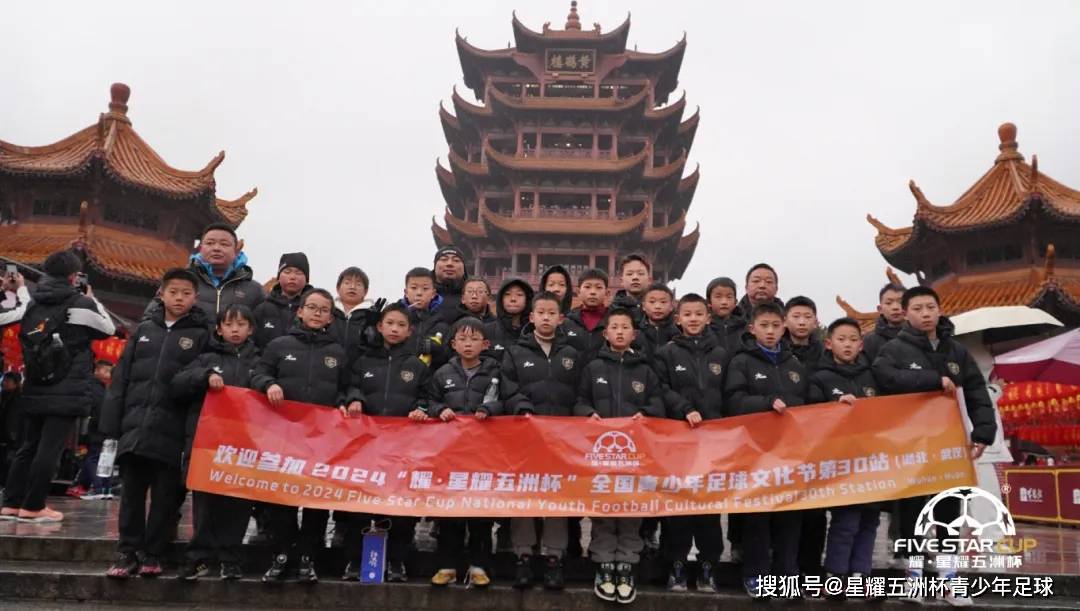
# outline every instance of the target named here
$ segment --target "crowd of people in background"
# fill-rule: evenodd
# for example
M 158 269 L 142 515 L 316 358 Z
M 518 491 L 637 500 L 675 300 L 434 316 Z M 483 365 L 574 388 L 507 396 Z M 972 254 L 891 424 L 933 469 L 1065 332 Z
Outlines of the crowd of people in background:
M 47 258 L 42 277 L 30 293 L 17 273 L 4 280 L 18 291 L 18 308 L 0 313 L 0 325 L 20 320 L 26 379 L 5 376 L 2 400 L 6 480 L 0 519 L 58 523 L 64 515 L 46 506 L 46 495 L 64 442 L 83 421 L 88 449 L 81 483 L 89 495 L 107 495 L 113 483 L 93 468 L 105 440 L 115 440 L 120 492 L 118 558 L 106 574 L 117 579 L 159 576 L 185 495 L 186 469 L 204 395 L 232 385 L 264 393 L 271 409 L 288 399 L 339 410 L 344 419 L 363 414 L 423 421 L 531 416 L 678 419 L 693 428 L 708 420 L 837 401 L 852 404 L 868 396 L 928 391 L 963 392 L 973 429 L 971 457 L 976 459 L 995 434 L 993 408 L 982 376 L 940 312 L 938 297 L 931 288 L 887 285 L 879 293 L 880 320 L 866 338 L 854 319 L 841 318 L 821 327 L 813 299 L 803 296 L 778 299 L 779 275 L 768 263 L 755 264 L 740 280 L 718 276 L 699 292 L 676 294 L 665 284 L 654 282 L 648 258 L 633 253 L 618 263 L 621 289 L 611 295 L 609 274 L 598 268 L 571 273 L 559 264 L 545 268 L 538 286 L 512 277 L 496 288 L 466 273 L 466 255 L 453 245 L 437 249 L 431 267 L 410 268 L 397 298 L 372 300 L 368 275 L 357 266 L 342 270 L 332 291 L 311 286 L 309 260 L 300 252 L 283 253 L 270 292 L 255 280 L 234 229 L 222 224 L 207 226 L 188 267 L 169 270 L 115 366 L 94 362 L 89 342 L 115 333 L 113 321 L 87 285 L 77 282 L 82 262 L 71 250 Z M 646 546 L 658 546 L 669 570 L 668 589 L 715 591 L 717 566 L 726 546 L 740 565 L 747 595 L 761 597 L 763 575 L 868 577 L 881 507 L 859 505 L 818 510 L 731 514 L 725 534 L 720 515 L 593 518 L 587 553 L 596 565 L 594 591 L 601 599 L 629 604 L 636 596 L 636 567 Z M 262 580 L 316 582 L 318 551 L 325 545 L 329 511 L 254 503 L 196 491 L 192 496 L 194 531 L 179 577 L 195 581 L 217 564 L 222 579 L 242 578 L 243 541 L 252 514 L 275 548 Z M 564 557 L 581 553 L 581 519 L 521 517 L 500 521 L 497 529 L 519 557 L 513 587 L 562 589 Z M 429 581 L 436 587 L 461 582 L 478 589 L 490 585 L 494 520 L 481 517 L 435 520 L 438 569 Z M 374 525 L 388 530 L 386 581 L 403 583 L 417 517 L 396 517 L 337 512 L 332 517 L 350 561 L 343 578 L 357 578 L 363 536 Z M 894 517 L 909 537 L 924 498 L 902 499 Z M 23 422 L 16 433 L 9 420 L 16 404 Z M 696 575 L 689 575 L 687 557 L 697 547 Z

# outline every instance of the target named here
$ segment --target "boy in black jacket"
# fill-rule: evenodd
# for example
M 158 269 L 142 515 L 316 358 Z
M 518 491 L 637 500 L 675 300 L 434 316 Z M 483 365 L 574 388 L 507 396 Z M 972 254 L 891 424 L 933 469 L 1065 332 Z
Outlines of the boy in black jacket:
M 400 304 L 392 304 L 381 311 L 377 328 L 383 343 L 381 347 L 369 350 L 353 363 L 351 373 L 355 399 L 360 402 L 362 413 L 367 415 L 396 417 L 422 421 L 428 419 L 423 407 L 430 391 L 430 369 L 415 355 L 411 353 L 407 344 L 412 328 L 408 310 Z M 364 529 L 373 521 L 382 524 L 390 523 L 387 546 L 386 582 L 406 582 L 407 575 L 404 563 L 415 534 L 416 518 L 405 516 L 383 516 L 335 512 L 335 521 L 344 528 L 347 564 L 343 574 L 344 581 L 358 578 Z
M 579 372 L 582 366 L 577 352 L 558 331 L 563 320 L 560 298 L 552 292 L 541 292 L 533 300 L 529 319 L 533 328 L 507 350 L 502 362 L 502 394 L 506 397 L 505 412 L 515 415 L 569 416 L 573 414 Z M 564 584 L 562 564 L 568 545 L 567 518 L 550 517 L 543 519 L 542 552 L 545 556 L 544 588 L 551 590 L 561 590 Z M 512 543 L 518 559 L 514 588 L 525 589 L 533 584 L 532 553 L 537 541 L 535 518 L 512 518 L 510 524 Z
M 674 293 L 670 288 L 660 282 L 648 287 L 643 296 L 640 305 L 643 314 L 635 341 L 635 348 L 639 348 L 645 354 L 649 361 L 653 361 L 658 349 L 667 344 L 674 337 L 679 334 L 679 329 L 674 322 Z
M 296 319 L 296 313 L 301 295 L 311 288 L 308 284 L 309 272 L 308 259 L 303 252 L 281 254 L 276 283 L 265 300 L 254 308 L 253 312 L 256 318 L 255 343 L 260 349 L 264 349 L 272 340 L 288 333 Z
M 874 330 L 864 337 L 863 349 L 872 365 L 881 348 L 889 341 L 897 337 L 905 321 L 905 314 L 902 304 L 902 297 L 905 290 L 904 287 L 890 282 L 879 291 L 879 304 L 876 309 L 879 313 Z
M 529 320 L 529 312 L 534 291 L 523 279 L 511 278 L 504 282 L 498 293 L 496 303 L 496 319 L 485 324 L 485 336 L 491 345 L 490 356 L 501 362 L 505 350 L 520 338 L 523 328 Z
M 484 334 L 484 325 L 474 318 L 464 318 L 457 321 L 450 330 L 451 345 L 456 354 L 447 364 L 438 369 L 432 377 L 431 398 L 428 414 L 445 422 L 453 421 L 460 415 L 482 420 L 501 412 L 502 406 L 499 400 L 499 362 L 482 354 L 490 345 Z M 438 570 L 431 580 L 433 586 L 446 586 L 457 581 L 457 564 L 466 554 L 469 565 L 466 580 L 468 586 L 482 588 L 490 585 L 489 569 L 492 553 L 492 520 L 488 518 L 438 519 Z M 468 549 L 464 544 L 468 530 Z
M 655 367 L 662 385 L 674 394 L 668 402 L 668 417 L 687 421 L 692 428 L 706 419 L 718 419 L 723 415 L 723 373 L 727 366 L 728 356 L 718 339 L 709 329 L 709 311 L 705 297 L 690 292 L 679 300 L 677 316 L 682 333 L 658 350 Z M 698 549 L 697 590 L 714 593 L 716 587 L 714 571 L 723 552 L 723 533 L 719 515 L 700 515 L 665 518 L 663 531 L 665 559 L 670 565 L 668 588 L 672 591 L 687 591 L 685 564 L 693 541 Z
M 275 407 L 285 400 L 306 402 L 331 408 L 344 406 L 353 393 L 348 391 L 349 377 L 345 350 L 328 330 L 332 320 L 333 297 L 324 289 L 312 289 L 301 297 L 297 323 L 288 334 L 271 341 L 264 351 L 252 376 L 252 388 L 266 394 L 271 406 Z M 292 565 L 290 557 L 299 554 L 298 575 L 301 582 L 314 582 L 318 580 L 314 559 L 323 545 L 329 513 L 325 510 L 307 508 L 303 510 L 303 525 L 298 530 L 295 507 L 273 506 L 271 510 L 271 528 L 278 551 L 270 567 L 263 576 L 263 582 L 284 581 Z M 348 401 L 347 411 L 358 413 L 361 409 L 358 401 Z
M 231 304 L 218 313 L 215 334 L 210 338 L 206 351 L 175 376 L 171 385 L 172 396 L 178 405 L 187 403 L 183 468 L 185 474 L 189 465 L 193 442 L 206 392 L 220 392 L 226 385 L 243 388 L 250 387 L 252 373 L 258 361 L 258 350 L 252 339 L 256 321 L 250 309 L 241 304 Z M 180 578 L 193 581 L 208 573 L 208 561 L 219 560 L 221 580 L 234 580 L 242 578 L 242 545 L 253 503 L 244 499 L 193 490 L 192 497 L 195 530 L 186 551 L 187 563 L 181 570 Z
M 810 298 L 803 296 L 797 296 L 788 300 L 784 307 L 785 315 L 784 321 L 786 330 L 784 340 L 794 355 L 801 361 L 808 373 L 813 371 L 821 359 L 824 348 L 823 342 L 817 337 L 819 323 L 817 317 L 816 304 Z
M 643 355 L 630 349 L 635 336 L 632 313 L 619 307 L 607 313 L 603 334 L 607 343 L 585 368 L 580 377 L 575 415 L 596 419 L 628 417 L 638 420 L 647 416 L 664 417 L 665 413 L 662 388 L 658 377 Z M 589 554 L 598 567 L 594 582 L 594 593 L 603 600 L 630 603 L 636 598 L 634 567 L 639 561 L 644 543 L 640 534 L 641 518 L 593 518 Z
M 462 301 L 454 312 L 448 314 L 450 318 L 445 321 L 451 325 L 458 320 L 465 317 L 475 317 L 485 324 L 496 320 L 495 316 L 491 311 L 489 302 L 491 297 L 490 288 L 483 277 L 471 277 L 464 282 L 462 293 Z
M 413 353 L 417 355 L 435 371 L 449 360 L 450 352 L 447 347 L 449 326 L 441 312 L 443 299 L 436 291 L 433 272 L 426 268 L 418 267 L 412 269 L 406 274 L 404 296 L 399 302 L 409 310 L 412 324 L 412 332 L 408 344 Z
M 782 341 L 784 329 L 783 312 L 776 304 L 767 302 L 754 307 L 751 313 L 750 334 L 741 352 L 733 357 L 728 368 L 725 384 L 727 414 L 734 416 L 766 412 L 781 414 L 788 408 L 804 404 L 807 396 L 808 382 L 805 368 Z M 761 598 L 760 576 L 767 574 L 792 577 L 800 575 L 797 561 L 802 513 L 798 511 L 779 511 L 768 513 L 745 513 L 740 520 L 743 550 L 743 586 L 752 598 Z
M 883 394 L 896 394 L 941 391 L 951 396 L 962 389 L 968 415 L 972 424 L 970 458 L 977 461 L 989 444 L 993 443 L 996 433 L 994 407 L 988 394 L 986 382 L 972 357 L 965 347 L 953 338 L 954 326 L 941 312 L 937 293 L 929 287 L 917 286 L 906 290 L 901 298 L 906 320 L 896 339 L 891 340 L 882 347 L 871 368 Z M 922 496 L 899 500 L 898 511 L 901 538 L 912 539 L 916 519 L 928 498 Z M 958 505 L 944 505 L 937 515 L 936 519 L 948 519 L 948 512 L 960 513 Z M 923 577 L 920 569 L 908 569 L 908 578 L 915 579 Z M 956 571 L 938 575 L 948 580 Z
M 331 325 L 331 332 L 346 350 L 350 365 L 366 348 L 382 346 L 375 328 L 379 319 L 379 314 L 386 302 L 383 297 L 373 302 L 367 298 L 369 287 L 369 276 L 359 267 L 349 266 L 339 274 L 336 285 L 337 297 L 334 303 L 334 319 Z
M 711 317 L 710 328 L 727 352 L 729 356 L 733 356 L 741 348 L 743 335 L 746 331 L 747 325 L 745 314 L 738 305 L 736 285 L 732 279 L 727 277 L 718 277 L 709 282 L 705 296 L 708 300 Z
M 876 396 L 876 384 L 867 358 L 862 352 L 861 328 L 856 320 L 842 317 L 829 325 L 822 359 L 810 379 L 809 403 L 839 402 L 853 405 L 857 399 Z M 866 578 L 870 575 L 872 556 L 881 509 L 875 503 L 831 508 L 824 567 L 829 576 L 844 578 L 851 576 Z
M 186 405 L 174 403 L 170 395 L 170 382 L 175 375 L 202 352 L 208 339 L 209 327 L 202 309 L 195 307 L 198 281 L 191 272 L 176 267 L 163 275 L 159 303 L 154 305 L 129 338 L 113 376 L 102 411 L 101 432 L 109 439 L 119 439 L 117 454 L 123 488 L 118 518 L 119 558 L 105 575 L 114 578 L 127 578 L 136 573 L 145 577 L 156 577 L 162 573 L 161 560 L 171 542 L 170 535 L 185 495 L 180 464 L 184 448 Z M 148 494 L 150 498 L 149 516 L 146 507 Z
M 604 343 L 604 325 L 609 307 L 605 304 L 608 288 L 608 275 L 602 270 L 594 268 L 584 271 L 578 279 L 578 296 L 582 302 L 580 307 L 569 311 L 564 322 L 564 328 L 569 342 L 579 353 L 583 361 L 587 363 L 594 359 Z

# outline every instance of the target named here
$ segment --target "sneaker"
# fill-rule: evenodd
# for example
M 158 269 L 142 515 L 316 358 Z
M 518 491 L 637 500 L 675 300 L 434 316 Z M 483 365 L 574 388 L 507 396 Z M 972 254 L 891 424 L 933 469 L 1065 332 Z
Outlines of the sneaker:
M 543 580 L 545 589 L 554 591 L 565 589 L 562 559 L 557 556 L 547 556 Z
M 968 596 L 959 596 L 954 593 L 951 584 L 959 575 L 955 572 L 949 572 L 940 576 L 946 585 L 943 598 L 948 605 L 955 607 L 968 607 L 973 605 L 973 599 Z
M 602 563 L 598 567 L 594 581 L 594 592 L 602 600 L 614 602 L 617 597 L 615 579 L 614 575 L 615 569 L 614 563 Z
M 64 513 L 45 507 L 37 511 L 30 511 L 23 509 L 18 510 L 18 521 L 29 523 L 50 523 L 61 522 L 64 517 Z
M 743 585 L 747 595 L 754 599 L 760 599 L 764 596 L 761 590 L 760 578 L 756 577 L 748 577 L 743 579 Z
M 616 601 L 621 604 L 631 604 L 636 598 L 636 588 L 632 565 L 626 562 L 617 564 L 616 593 Z
M 683 561 L 674 561 L 671 567 L 667 583 L 667 589 L 672 592 L 683 592 L 687 591 L 687 577 L 685 573 L 685 566 Z
M 107 571 L 105 577 L 116 579 L 126 579 L 137 574 L 139 570 L 140 564 L 135 553 L 120 553 L 117 560 Z
M 528 555 L 523 555 L 517 560 L 515 571 L 515 577 L 512 588 L 524 590 L 532 587 L 534 581 L 534 577 L 532 567 L 532 556 Z
M 208 574 L 209 568 L 206 562 L 201 560 L 187 563 L 181 568 L 178 577 L 181 579 L 187 581 L 193 581 Z
M 829 582 L 829 580 L 836 578 L 840 579 L 842 584 L 846 587 L 839 592 L 830 593 L 826 592 L 823 586 L 818 597 L 823 594 L 826 599 L 832 601 L 837 601 L 837 602 L 846 600 L 846 588 L 847 580 L 841 575 L 827 572 L 823 584 Z
M 146 555 L 143 559 L 138 571 L 138 576 L 145 578 L 155 578 L 161 576 L 163 572 L 163 569 L 160 561 L 157 557 L 150 555 Z
M 392 561 L 387 564 L 386 575 L 386 581 L 392 583 L 404 583 L 408 581 L 405 563 L 400 561 Z
M 714 572 L 712 563 L 708 561 L 700 561 L 698 565 L 698 571 L 696 589 L 698 592 L 709 593 L 714 593 L 717 591 Z
M 353 561 L 348 561 L 343 571 L 342 578 L 341 576 L 342 581 L 355 581 L 359 579 L 359 570 Z
M 239 563 L 223 562 L 220 568 L 220 580 L 237 580 L 242 579 L 243 573 Z
M 20 512 L 19 508 L 11 507 L 4 507 L 0 509 L 0 520 L 17 520 Z
M 94 492 L 92 491 L 79 497 L 82 500 L 92 501 L 93 500 L 105 500 L 105 494 L 98 492 Z
M 448 568 L 438 569 L 435 575 L 431 579 L 431 583 L 433 586 L 444 587 L 454 583 L 457 581 L 457 574 L 455 569 Z
M 470 566 L 468 569 L 466 579 L 466 588 L 485 588 L 490 585 L 491 581 L 490 577 L 483 568 L 476 566 Z
M 285 554 L 279 554 L 274 557 L 271 567 L 263 574 L 262 581 L 266 583 L 275 582 L 282 582 L 287 579 L 288 565 L 288 556 Z
M 303 582 L 314 583 L 318 581 L 318 577 L 316 572 L 314 560 L 310 557 L 305 555 L 300 557 L 298 565 L 298 581 Z
M 899 599 L 903 602 L 922 604 L 924 596 L 924 589 L 921 583 L 923 572 L 921 569 L 908 569 L 905 574 L 904 595 Z

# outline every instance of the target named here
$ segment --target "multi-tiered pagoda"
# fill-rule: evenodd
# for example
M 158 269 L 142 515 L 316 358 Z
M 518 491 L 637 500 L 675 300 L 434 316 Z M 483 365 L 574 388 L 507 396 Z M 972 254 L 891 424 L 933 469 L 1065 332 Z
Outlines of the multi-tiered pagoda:
M 446 203 L 445 229 L 433 221 L 432 231 L 437 245 L 454 243 L 468 252 L 472 275 L 481 275 L 494 285 L 513 275 L 535 282 L 547 267 L 560 263 L 574 274 L 593 266 L 615 273 L 620 257 L 631 252 L 643 252 L 654 262 L 654 277 L 664 282 L 682 277 L 700 236 L 696 227 L 686 236 L 687 214 L 699 177 L 698 170 L 683 178 L 699 117 L 697 112 L 683 121 L 686 98 L 671 101 L 686 46 L 685 37 L 665 53 L 647 53 L 626 49 L 629 21 L 605 33 L 598 24 L 583 30 L 574 1 L 565 25 L 560 31 L 545 24 L 539 33 L 512 18 L 515 46 L 496 50 L 479 49 L 457 35 L 456 44 L 466 85 L 479 103 L 471 103 L 453 91 L 453 115 L 440 105 L 440 118 L 449 149 L 448 168 L 436 164 L 436 175 Z
M 949 316 L 986 306 L 1024 305 L 1043 309 L 1069 326 L 1080 326 L 1080 193 L 1039 172 L 1036 156 L 1029 165 L 1018 150 L 1015 125 L 1007 122 L 999 127 L 999 152 L 991 169 L 951 205 L 934 206 L 912 180 L 909 186 L 917 205 L 912 225 L 901 229 L 890 228 L 868 214 L 868 221 L 877 229 L 876 246 L 887 261 L 902 271 L 915 274 L 919 283 L 933 287 L 940 295 L 943 312 Z M 844 310 L 871 325 L 877 314 L 860 313 L 838 297 Z
M 81 251 L 88 265 L 89 280 L 97 297 L 115 314 L 136 321 L 157 288 L 162 273 L 170 267 L 185 266 L 202 227 L 211 222 L 225 222 L 237 227 L 247 214 L 246 205 L 256 193 L 255 189 L 236 200 L 217 199 L 214 172 L 225 156 L 219 152 L 202 170 L 186 171 L 170 167 L 135 131 L 127 114 L 130 89 L 122 83 L 112 84 L 109 108 L 96 123 L 52 145 L 30 147 L 0 141 L 0 258 L 30 267 L 41 264 L 49 253 L 73 246 Z

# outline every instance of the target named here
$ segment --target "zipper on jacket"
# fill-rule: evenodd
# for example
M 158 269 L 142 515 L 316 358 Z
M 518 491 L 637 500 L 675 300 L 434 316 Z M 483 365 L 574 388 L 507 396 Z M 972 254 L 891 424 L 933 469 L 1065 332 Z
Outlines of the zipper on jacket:
M 300 400 L 310 400 L 311 395 L 310 392 L 312 385 L 312 375 L 314 356 L 314 344 L 308 344 L 308 369 L 305 381 L 305 396 Z
M 624 354 L 620 354 L 618 363 L 617 364 L 617 374 L 616 383 L 614 387 L 615 391 L 614 398 L 615 399 L 613 407 L 613 417 L 615 414 L 617 409 L 621 406 L 622 400 L 622 382 L 623 370 Z
M 384 410 L 389 402 L 389 398 L 390 382 L 392 375 L 392 355 L 388 355 L 388 369 L 384 391 Z

